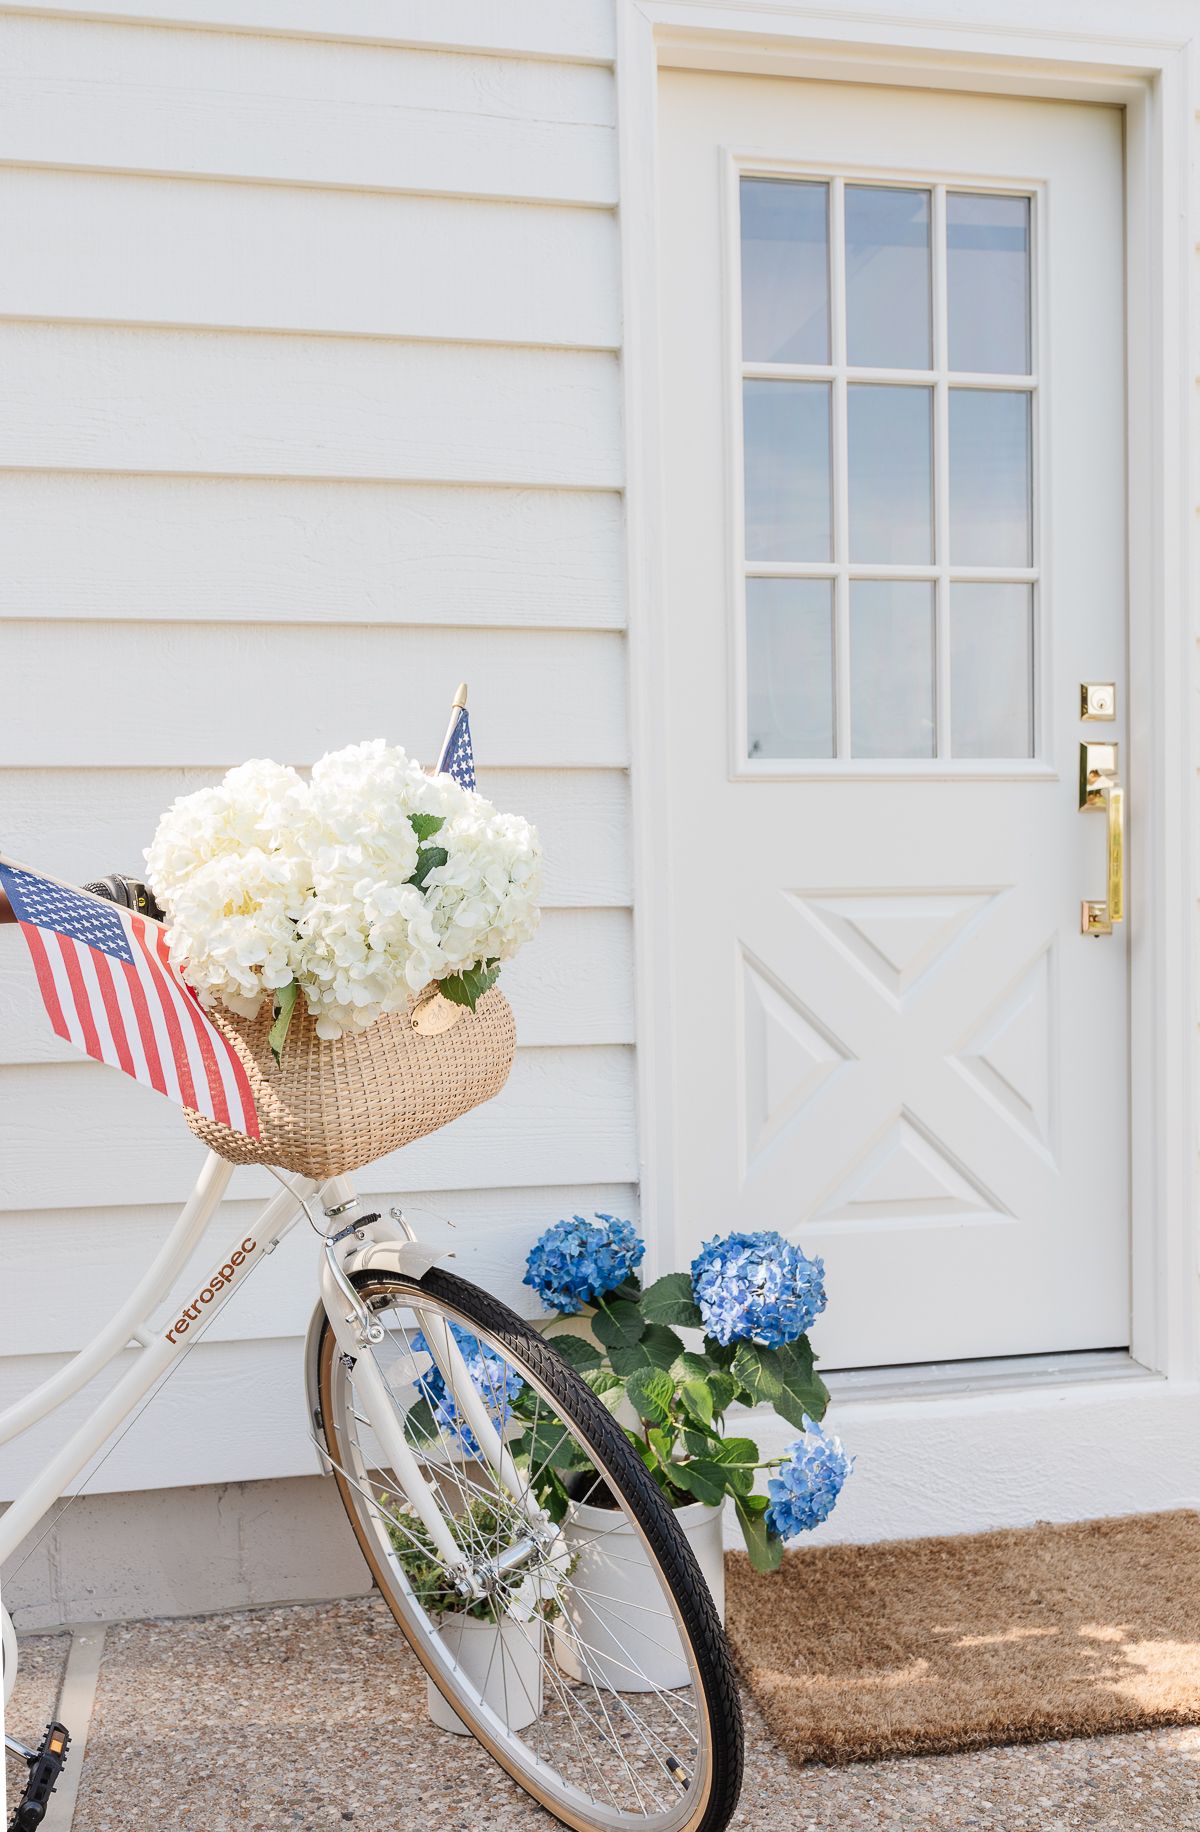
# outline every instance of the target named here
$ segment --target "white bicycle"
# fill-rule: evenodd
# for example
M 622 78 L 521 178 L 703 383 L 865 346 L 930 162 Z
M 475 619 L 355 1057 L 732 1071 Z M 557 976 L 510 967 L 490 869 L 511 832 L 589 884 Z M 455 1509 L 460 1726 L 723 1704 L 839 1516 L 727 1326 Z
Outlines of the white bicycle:
M 0 1564 L 8 1560 L 109 1437 L 154 1394 L 238 1290 L 294 1226 L 309 1223 L 321 1237 L 320 1288 L 306 1344 L 304 1415 L 321 1468 L 337 1485 L 349 1522 L 395 1620 L 445 1702 L 440 1719 L 448 1730 L 466 1726 L 518 1783 L 564 1824 L 587 1832 L 719 1832 L 732 1816 L 741 1780 L 742 1746 L 738 1697 L 724 1635 L 698 1566 L 671 1512 L 621 1427 L 576 1372 L 540 1333 L 491 1296 L 438 1266 L 399 1211 L 370 1213 L 346 1176 L 320 1182 L 276 1172 L 282 1187 L 180 1313 L 152 1322 L 203 1236 L 227 1189 L 234 1166 L 210 1152 L 175 1226 L 115 1316 L 71 1362 L 0 1416 L 0 1445 L 37 1424 L 134 1343 L 136 1361 L 0 1520 Z M 6 1746 L 28 1763 L 28 1779 L 9 1823 L 14 1832 L 37 1827 L 67 1755 L 67 1729 L 55 1723 L 35 1747 L 6 1736 Z M 16 1676 L 16 1637 L 4 1613 L 5 1697 Z M 630 1609 L 623 1565 L 637 1564 L 643 1602 Z M 571 1533 L 584 1508 L 587 1533 Z

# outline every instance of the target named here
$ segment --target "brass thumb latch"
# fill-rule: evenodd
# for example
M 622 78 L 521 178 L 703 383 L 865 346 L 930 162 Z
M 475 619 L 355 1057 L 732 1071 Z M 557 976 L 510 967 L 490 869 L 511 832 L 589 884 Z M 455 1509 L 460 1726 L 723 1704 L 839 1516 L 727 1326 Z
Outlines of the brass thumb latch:
M 1118 746 L 1114 743 L 1084 741 L 1080 745 L 1079 805 L 1081 810 L 1103 809 L 1107 816 L 1107 884 L 1105 900 L 1082 900 L 1081 927 L 1084 934 L 1098 936 L 1112 934 L 1113 926 L 1124 919 L 1124 792 L 1118 776 Z

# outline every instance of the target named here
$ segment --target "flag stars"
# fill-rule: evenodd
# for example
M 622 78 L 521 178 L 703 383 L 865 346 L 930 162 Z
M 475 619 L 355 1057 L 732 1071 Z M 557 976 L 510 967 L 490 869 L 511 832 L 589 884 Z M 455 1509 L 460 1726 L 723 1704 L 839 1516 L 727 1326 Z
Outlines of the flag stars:
M 115 911 L 110 911 L 98 899 L 77 894 L 66 887 L 36 877 L 19 869 L 7 867 L 0 868 L 0 876 L 16 918 L 103 951 L 114 958 L 131 962 L 133 957 L 126 931 Z

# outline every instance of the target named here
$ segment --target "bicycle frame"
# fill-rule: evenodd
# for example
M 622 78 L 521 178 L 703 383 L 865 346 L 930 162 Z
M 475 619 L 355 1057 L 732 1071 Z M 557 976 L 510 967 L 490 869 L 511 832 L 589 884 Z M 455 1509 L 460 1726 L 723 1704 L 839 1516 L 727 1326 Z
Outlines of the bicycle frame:
M 416 1240 L 399 1215 L 351 1218 L 360 1200 L 346 1176 L 318 1182 L 296 1175 L 263 1207 L 254 1224 L 180 1314 L 165 1326 L 149 1322 L 202 1238 L 227 1190 L 234 1166 L 209 1151 L 192 1194 L 163 1245 L 117 1313 L 62 1369 L 0 1415 L 0 1446 L 45 1418 L 132 1345 L 137 1351 L 133 1364 L 0 1519 L 0 1563 L 7 1560 L 106 1440 L 209 1326 L 256 1263 L 274 1251 L 316 1198 L 330 1221 L 320 1279 L 320 1294 L 310 1329 L 310 1352 L 326 1315 L 342 1352 L 360 1360 L 360 1382 L 371 1392 L 371 1425 L 393 1473 L 447 1561 L 469 1575 L 470 1565 L 396 1421 L 393 1399 L 370 1350 L 369 1321 L 349 1281 L 357 1271 L 381 1268 L 419 1279 L 441 1256 Z M 464 1411 L 482 1449 L 533 1520 L 536 1513 L 481 1397 L 476 1394 L 456 1342 L 436 1316 L 427 1318 L 414 1306 L 432 1357 L 452 1389 L 464 1395 Z M 314 1432 L 316 1407 L 310 1391 L 309 1431 Z M 315 1445 L 322 1473 L 329 1473 L 329 1462 Z M 306 1378 L 310 1377 L 314 1356 L 306 1354 Z M 351 1216 L 334 1233 L 334 1222 Z

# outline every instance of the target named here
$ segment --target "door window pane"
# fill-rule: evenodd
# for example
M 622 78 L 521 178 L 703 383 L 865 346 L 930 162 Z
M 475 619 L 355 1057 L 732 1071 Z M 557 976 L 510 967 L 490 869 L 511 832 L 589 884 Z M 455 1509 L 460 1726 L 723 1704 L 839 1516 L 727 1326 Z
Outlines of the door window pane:
M 950 460 L 950 557 L 952 565 L 1023 566 L 1031 564 L 1030 445 L 1030 396 L 1003 390 L 951 389 L 949 400 Z
M 741 182 L 741 265 L 743 356 L 748 361 L 808 363 L 825 363 L 829 361 L 828 184 L 744 177 Z
M 1030 199 L 1021 197 L 949 192 L 946 199 L 949 359 L 951 370 L 1027 375 L 1030 369 Z
M 808 178 L 753 176 L 741 180 L 745 615 L 748 741 L 754 759 L 1020 759 L 1034 756 L 1039 685 L 1034 641 L 1036 564 L 1033 199 L 946 185 L 918 177 L 896 185 L 823 176 Z M 767 365 L 796 365 L 786 378 Z
M 851 561 L 925 563 L 933 559 L 931 392 L 930 388 L 852 383 L 848 389 L 849 539 Z
M 751 578 L 746 581 L 748 664 L 748 755 L 760 758 L 828 758 L 834 755 L 833 618 L 831 582 L 824 580 Z
M 933 586 L 928 582 L 854 581 L 851 586 L 851 748 L 853 757 L 900 758 L 928 758 L 935 754 L 934 680 L 935 666 Z
M 846 358 L 852 366 L 926 368 L 931 367 L 930 192 L 877 186 L 846 185 L 845 190 Z
M 1024 758 L 1032 755 L 1032 587 L 1023 584 L 959 582 L 951 586 L 951 699 L 952 753 L 957 757 L 996 758 Z
M 829 385 L 825 383 L 749 380 L 743 383 L 746 547 L 748 558 L 793 561 L 829 560 L 831 551 Z

